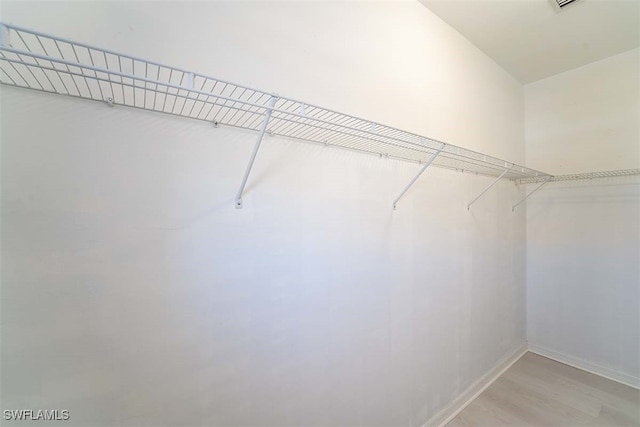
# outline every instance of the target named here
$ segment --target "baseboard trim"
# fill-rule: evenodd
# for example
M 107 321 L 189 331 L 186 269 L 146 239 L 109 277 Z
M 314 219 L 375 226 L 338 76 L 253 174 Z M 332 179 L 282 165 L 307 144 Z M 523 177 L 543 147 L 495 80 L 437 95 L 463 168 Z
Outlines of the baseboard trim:
M 496 364 L 496 366 L 469 387 L 449 405 L 433 416 L 422 426 L 425 427 L 441 427 L 447 424 L 477 397 L 481 393 L 486 389 L 502 374 L 525 354 L 528 350 L 527 344 L 524 344 L 513 353 Z
M 640 389 L 640 378 L 609 368 L 587 361 L 583 359 L 550 349 L 546 347 L 529 343 L 528 349 L 533 353 L 585 371 L 608 379 L 628 386 L 636 389 Z

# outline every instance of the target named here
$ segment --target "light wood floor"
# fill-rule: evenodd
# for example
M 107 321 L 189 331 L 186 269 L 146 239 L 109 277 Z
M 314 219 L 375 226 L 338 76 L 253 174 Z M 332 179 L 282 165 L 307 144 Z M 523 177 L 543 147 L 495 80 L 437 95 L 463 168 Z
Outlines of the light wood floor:
M 448 424 L 448 427 L 490 426 L 640 426 L 640 391 L 532 353 L 527 353 L 511 367 Z

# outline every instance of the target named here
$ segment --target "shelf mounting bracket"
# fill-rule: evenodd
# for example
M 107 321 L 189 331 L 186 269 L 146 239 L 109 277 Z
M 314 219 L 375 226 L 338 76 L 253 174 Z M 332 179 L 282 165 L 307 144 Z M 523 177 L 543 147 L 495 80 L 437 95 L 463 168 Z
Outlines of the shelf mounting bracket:
M 425 171 L 432 163 L 437 157 L 447 144 L 443 143 L 442 144 L 439 149 L 437 149 L 431 157 L 422 167 L 412 180 L 408 184 L 397 198 L 393 201 L 393 209 L 396 210 L 396 206 L 398 202 L 410 188 Z
M 273 109 L 278 98 L 275 94 L 271 97 L 261 126 L 259 132 L 257 139 L 239 189 L 236 195 L 235 202 L 235 207 L 240 210 L 243 206 L 242 197 L 249 176 L 268 125 Z
M 467 205 L 467 210 L 469 211 L 472 204 L 474 203 L 481 197 L 499 181 L 511 170 L 511 167 L 509 167 L 499 176 L 487 187 L 475 198 Z
M 529 197 L 540 189 L 546 184 L 551 181 L 549 180 L 545 180 L 547 181 L 543 181 L 542 183 L 529 193 L 523 198 L 512 206 L 512 212 L 514 212 L 516 207 L 522 203 Z

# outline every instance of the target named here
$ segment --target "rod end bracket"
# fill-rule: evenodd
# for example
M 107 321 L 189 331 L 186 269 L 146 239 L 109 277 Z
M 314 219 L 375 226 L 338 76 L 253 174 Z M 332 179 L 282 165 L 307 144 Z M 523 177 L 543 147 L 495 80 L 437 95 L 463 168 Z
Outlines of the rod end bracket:
M 237 198 L 235 202 L 235 208 L 238 209 L 242 209 L 243 205 L 243 203 L 242 198 Z

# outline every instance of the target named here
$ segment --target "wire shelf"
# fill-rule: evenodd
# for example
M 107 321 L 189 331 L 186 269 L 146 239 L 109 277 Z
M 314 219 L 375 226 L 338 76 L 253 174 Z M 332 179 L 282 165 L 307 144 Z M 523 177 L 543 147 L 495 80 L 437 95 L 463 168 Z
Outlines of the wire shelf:
M 0 83 L 47 92 L 170 114 L 259 132 L 268 110 L 271 114 L 267 129 L 268 134 L 344 148 L 412 162 L 425 163 L 438 151 L 434 166 L 491 176 L 499 176 L 508 169 L 503 177 L 521 183 L 554 182 L 640 175 L 640 169 L 596 172 L 555 176 L 480 153 L 360 118 L 215 78 L 77 42 L 2 23 L 0 27 Z
M 424 163 L 442 146 L 442 142 L 356 117 L 277 95 L 274 107 L 269 106 L 273 94 L 200 74 L 6 24 L 2 24 L 2 39 L 0 43 L 0 82 L 3 84 L 148 110 L 201 120 L 223 125 L 258 131 L 267 112 L 272 111 L 267 130 L 269 134 L 360 151 L 413 162 Z M 547 174 L 464 148 L 445 144 L 433 165 L 462 171 L 492 176 L 498 176 L 508 169 L 504 177 L 511 180 L 545 178 Z
M 574 174 L 559 175 L 544 177 L 535 177 L 519 179 L 517 182 L 520 184 L 547 182 L 575 181 L 580 180 L 587 180 L 607 178 L 613 178 L 631 176 L 640 175 L 640 169 L 627 169 L 623 170 L 604 171 Z

